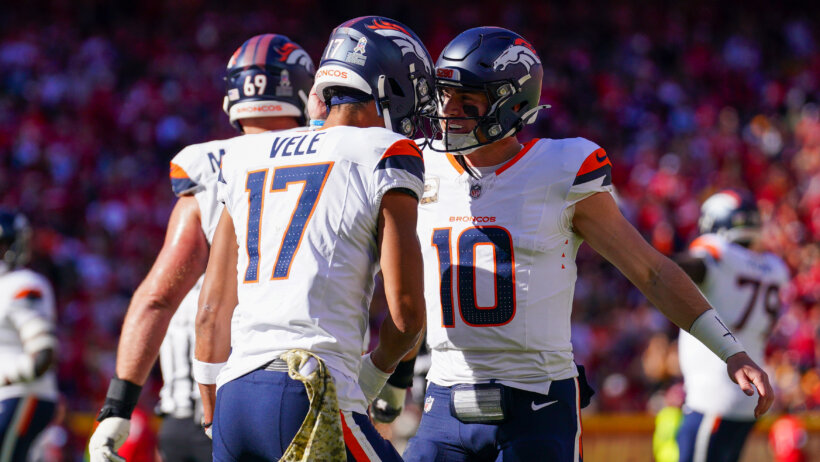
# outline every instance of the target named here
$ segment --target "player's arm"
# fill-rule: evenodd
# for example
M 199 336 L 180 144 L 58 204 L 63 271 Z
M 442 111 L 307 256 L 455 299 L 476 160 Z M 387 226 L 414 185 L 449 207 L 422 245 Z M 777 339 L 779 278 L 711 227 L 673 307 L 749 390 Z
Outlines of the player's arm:
M 216 376 L 228 358 L 230 352 L 231 332 L 231 319 L 237 303 L 237 277 L 236 268 L 238 256 L 238 249 L 233 221 L 227 210 L 224 208 L 215 232 L 204 281 L 199 300 L 199 307 L 196 318 L 196 329 L 194 377 L 199 384 L 203 404 L 204 422 L 207 426 L 212 422 L 216 393 Z
M 118 346 L 116 373 L 110 384 L 104 405 L 97 418 L 101 423 L 93 435 L 89 445 L 92 461 L 103 460 L 121 460 L 115 452 L 127 437 L 130 417 L 138 399 L 141 388 L 155 362 L 170 321 L 182 300 L 195 284 L 206 267 L 208 255 L 208 245 L 200 224 L 200 212 L 198 204 L 193 196 L 183 196 L 177 202 L 170 217 L 163 246 L 154 264 L 146 277 L 136 290 L 126 313 Z
M 29 382 L 43 375 L 55 362 L 55 347 L 57 343 L 54 331 L 54 324 L 48 317 L 43 315 L 44 310 L 42 304 L 49 304 L 53 306 L 54 301 L 50 294 L 46 295 L 44 291 L 36 287 L 23 289 L 13 297 L 7 317 L 17 331 L 23 347 L 23 353 L 14 359 L 0 364 L 0 386 L 23 382 Z
M 425 322 L 425 307 L 423 291 L 423 267 L 420 247 L 416 233 L 418 198 L 400 190 L 390 190 L 382 197 L 378 223 L 378 245 L 386 299 L 389 313 L 380 328 L 378 345 L 371 354 L 364 358 L 359 383 L 369 403 L 377 396 L 390 374 L 401 360 L 417 343 Z
M 749 358 L 693 283 L 679 267 L 648 244 L 632 225 L 623 217 L 609 193 L 598 193 L 576 203 L 572 222 L 574 230 L 599 253 L 618 268 L 667 318 L 696 337 L 726 362 L 730 377 L 749 395 L 753 394 L 753 387 L 757 389 L 759 397 L 755 415 L 759 416 L 766 412 L 773 402 L 774 395 L 766 373 Z

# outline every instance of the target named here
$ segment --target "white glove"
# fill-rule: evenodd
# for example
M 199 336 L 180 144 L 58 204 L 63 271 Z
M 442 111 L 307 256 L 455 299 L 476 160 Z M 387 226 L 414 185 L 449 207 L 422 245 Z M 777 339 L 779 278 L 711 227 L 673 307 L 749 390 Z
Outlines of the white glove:
M 407 388 L 399 388 L 388 383 L 385 384 L 377 398 L 372 402 L 371 411 L 374 420 L 385 423 L 392 422 L 401 414 L 407 393 Z
M 367 403 L 371 403 L 379 394 L 391 374 L 380 370 L 373 362 L 369 353 L 363 356 L 361 368 L 358 381 L 360 387 L 365 396 Z
M 117 450 L 121 447 L 128 437 L 130 429 L 130 420 L 119 417 L 109 417 L 102 420 L 94 432 L 89 441 L 89 448 L 90 462 L 126 462 L 126 459 L 117 454 Z

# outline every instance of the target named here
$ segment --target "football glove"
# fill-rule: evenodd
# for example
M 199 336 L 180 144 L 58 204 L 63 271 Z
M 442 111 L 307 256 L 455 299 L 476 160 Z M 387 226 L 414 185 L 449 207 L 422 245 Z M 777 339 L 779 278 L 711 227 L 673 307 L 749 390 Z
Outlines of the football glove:
M 385 384 L 377 398 L 373 402 L 371 406 L 371 414 L 374 420 L 384 423 L 391 423 L 399 416 L 403 408 L 407 392 L 406 388 L 397 387 L 388 383 Z
M 130 429 L 130 420 L 120 417 L 109 417 L 102 420 L 94 432 L 89 441 L 89 448 L 90 462 L 126 462 L 126 459 L 120 456 L 116 451 L 121 447 L 128 437 Z

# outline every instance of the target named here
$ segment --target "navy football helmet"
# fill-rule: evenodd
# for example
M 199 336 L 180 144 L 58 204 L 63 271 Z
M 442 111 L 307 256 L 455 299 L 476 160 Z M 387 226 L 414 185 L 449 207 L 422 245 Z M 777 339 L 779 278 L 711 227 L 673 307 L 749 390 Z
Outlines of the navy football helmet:
M 30 255 L 30 247 L 31 229 L 28 221 L 24 215 L 6 210 L 0 210 L 0 272 L 19 267 L 26 264 Z
M 524 125 L 534 123 L 539 110 L 550 106 L 539 104 L 543 74 L 541 61 L 534 49 L 523 37 L 509 30 L 497 27 L 477 27 L 461 33 L 446 46 L 436 64 L 436 95 L 445 87 L 481 92 L 486 95 L 488 102 L 487 114 L 465 117 L 447 117 L 441 114 L 432 117 L 433 138 L 441 137 L 442 144 L 430 143 L 433 150 L 458 154 L 467 154 L 479 147 L 513 135 L 523 129 Z M 448 133 L 449 124 L 460 120 L 475 120 L 477 125 L 469 134 Z
M 229 117 L 231 123 L 237 130 L 242 131 L 239 120 L 246 118 L 265 117 L 296 117 L 302 124 L 306 124 L 307 117 L 306 110 L 309 92 L 313 84 L 315 68 L 313 62 L 305 50 L 286 36 L 275 34 L 263 34 L 251 38 L 235 51 L 228 64 L 225 77 L 226 93 L 223 104 L 223 109 Z
M 368 95 L 365 100 L 374 100 L 378 114 L 384 119 L 386 128 L 408 137 L 412 136 L 419 127 L 419 116 L 435 109 L 432 93 L 433 86 L 432 59 L 422 42 L 412 30 L 400 23 L 391 19 L 375 16 L 366 16 L 347 21 L 333 30 L 316 74 L 316 91 L 327 104 L 333 104 L 325 90 L 341 87 L 359 95 Z M 356 102 L 352 99 L 338 102 Z
M 713 233 L 724 236 L 730 241 L 743 245 L 747 245 L 759 235 L 761 224 L 760 214 L 754 198 L 750 194 L 733 190 L 722 190 L 708 198 L 701 206 L 701 214 L 698 223 L 700 233 Z

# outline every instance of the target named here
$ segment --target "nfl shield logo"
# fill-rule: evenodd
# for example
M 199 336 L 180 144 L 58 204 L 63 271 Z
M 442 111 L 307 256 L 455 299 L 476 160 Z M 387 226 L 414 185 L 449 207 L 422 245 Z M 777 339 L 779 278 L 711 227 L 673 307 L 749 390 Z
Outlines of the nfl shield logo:
M 424 406 L 424 412 L 427 413 L 432 409 L 432 406 L 434 401 L 434 397 L 430 396 L 428 396 L 425 401 Z
M 472 184 L 470 188 L 470 196 L 473 198 L 479 198 L 482 192 L 482 188 L 480 184 Z

